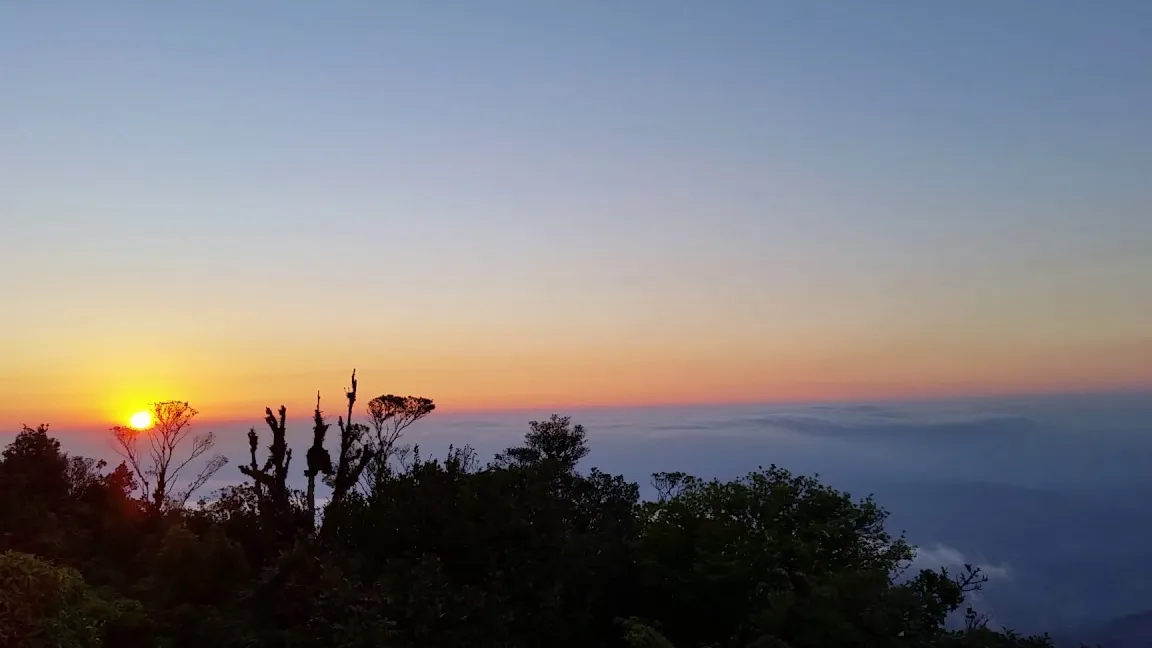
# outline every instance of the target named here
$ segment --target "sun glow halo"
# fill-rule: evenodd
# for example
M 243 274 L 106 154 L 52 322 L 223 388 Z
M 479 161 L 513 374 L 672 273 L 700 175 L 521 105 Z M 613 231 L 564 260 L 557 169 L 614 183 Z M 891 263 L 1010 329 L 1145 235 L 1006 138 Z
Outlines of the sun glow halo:
M 132 428 L 139 430 L 147 429 L 152 424 L 152 414 L 146 411 L 138 411 L 130 416 L 129 423 Z

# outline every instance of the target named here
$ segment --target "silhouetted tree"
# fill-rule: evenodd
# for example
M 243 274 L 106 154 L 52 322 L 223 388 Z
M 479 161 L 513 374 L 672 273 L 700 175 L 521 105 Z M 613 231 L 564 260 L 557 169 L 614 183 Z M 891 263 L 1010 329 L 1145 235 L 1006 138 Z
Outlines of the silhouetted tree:
M 320 395 L 318 391 L 313 421 L 313 442 L 306 455 L 307 467 L 305 474 L 307 480 L 306 503 L 308 514 L 309 526 L 314 528 L 317 514 L 315 491 L 317 477 L 322 475 L 326 477 L 332 475 L 333 471 L 332 463 L 330 454 L 324 446 L 327 431 L 331 425 L 325 422 L 320 406 Z
M 34 428 L 25 426 L 0 456 L 0 549 L 14 549 L 54 557 L 61 556 L 69 539 L 65 507 L 71 490 L 68 457 L 61 451 L 59 441 L 49 436 L 47 424 Z
M 436 406 L 431 399 L 421 397 L 386 394 L 373 399 L 368 403 L 371 437 L 366 441 L 366 445 L 371 451 L 371 458 L 367 467 L 362 476 L 365 491 L 370 493 L 375 483 L 385 478 L 389 471 L 389 460 L 399 451 L 404 452 L 397 445 L 405 429 L 434 411 Z
M 48 435 L 48 425 L 43 424 L 34 429 L 24 426 L 22 430 L 0 455 L 0 475 L 6 490 L 17 490 L 27 495 L 34 490 L 43 496 L 58 499 L 67 496 L 72 488 L 69 482 L 69 458 L 61 451 L 59 441 Z
M 228 460 L 219 454 L 209 458 L 198 473 L 187 482 L 183 489 L 175 488 L 184 469 L 207 453 L 214 446 L 215 436 L 212 432 L 191 436 L 191 424 L 198 412 L 186 402 L 180 401 L 155 402 L 152 407 L 152 424 L 146 431 L 118 425 L 112 429 L 117 451 L 127 462 L 136 475 L 152 510 L 157 513 L 175 507 L 182 507 L 193 493 L 205 484 Z M 187 440 L 186 456 L 178 457 L 177 453 Z M 140 440 L 144 436 L 148 447 L 141 449 Z
M 66 455 L 44 427 L 24 430 L 0 455 L 0 547 L 37 553 L 0 555 L 0 646 L 234 647 L 439 646 L 583 648 L 587 646 L 755 648 L 1052 648 L 1049 639 L 992 630 L 978 614 L 969 613 L 967 627 L 953 632 L 944 623 L 984 581 L 978 570 L 906 573 L 913 548 L 884 531 L 886 513 L 870 499 L 856 500 L 811 478 L 771 467 L 732 481 L 706 481 L 679 472 L 654 475 L 657 500 L 641 503 L 636 483 L 580 465 L 589 453 L 585 429 L 560 415 L 531 423 L 523 441 L 481 467 L 472 448 L 449 447 L 443 460 L 423 457 L 417 444 L 408 453 L 396 444 L 403 430 L 433 410 L 431 400 L 384 395 L 369 405 L 370 427 L 351 420 L 357 387 L 354 373 L 346 417 L 340 417 L 341 447 L 336 467 L 324 447 L 327 427 L 317 399 L 304 493 L 290 488 L 285 408 L 265 415 L 273 439 L 263 464 L 256 456 L 260 438 L 251 430 L 246 484 L 228 487 L 188 509 L 170 492 L 188 453 L 199 457 L 206 451 L 176 452 L 193 414 L 186 411 L 168 421 L 154 463 L 125 438 L 138 462 L 107 472 L 103 462 Z M 323 476 L 342 489 L 323 510 L 323 528 L 316 533 L 315 478 Z M 130 498 L 140 477 L 149 477 L 146 502 Z M 366 470 L 381 471 L 354 487 Z
M 902 538 L 891 538 L 882 527 L 887 514 L 870 499 L 854 502 L 845 494 L 774 466 L 730 482 L 706 481 L 680 474 L 657 475 L 656 482 L 662 485 L 662 499 L 643 506 L 644 529 L 639 544 L 643 590 L 638 618 L 652 620 L 672 645 L 771 645 L 797 648 L 831 646 L 937 646 L 954 638 L 943 623 L 984 580 L 977 569 L 952 579 L 946 572 L 923 571 L 901 584 L 895 580 L 912 556 L 912 549 Z
M 371 461 L 374 453 L 373 449 L 364 443 L 367 426 L 352 422 L 353 409 L 357 398 L 358 383 L 353 369 L 350 389 L 346 391 L 347 409 L 346 416 L 338 417 L 338 426 L 340 433 L 340 445 L 335 472 L 330 481 L 332 492 L 330 504 L 335 507 L 339 506 L 352 487 L 357 483 L 363 471 Z
M 533 421 L 529 422 L 530 430 L 525 436 L 523 445 L 506 449 L 495 457 L 495 465 L 503 467 L 532 465 L 543 462 L 551 463 L 561 470 L 572 471 L 578 462 L 588 454 L 585 428 L 581 425 L 572 426 L 571 417 L 554 414 L 546 421 Z
M 259 466 L 256 456 L 259 440 L 254 428 L 250 429 L 248 436 L 250 456 L 250 464 L 238 466 L 240 471 L 253 480 L 253 486 L 259 507 L 266 509 L 269 516 L 282 521 L 289 511 L 289 489 L 287 482 L 292 456 L 292 452 L 286 441 L 286 409 L 283 405 L 278 409 L 279 418 L 276 417 L 270 408 L 266 408 L 265 421 L 272 433 L 272 442 L 268 449 L 268 456 L 263 466 Z

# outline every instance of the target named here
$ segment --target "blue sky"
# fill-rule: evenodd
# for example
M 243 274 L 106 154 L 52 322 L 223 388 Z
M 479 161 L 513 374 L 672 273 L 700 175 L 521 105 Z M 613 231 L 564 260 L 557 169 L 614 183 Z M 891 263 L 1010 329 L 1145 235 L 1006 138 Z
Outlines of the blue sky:
M 24 316 L 0 323 L 0 352 L 14 361 L 0 378 L 27 384 L 77 375 L 204 393 L 202 377 L 299 368 L 312 381 L 352 362 L 416 372 L 431 362 L 460 379 L 416 375 L 416 384 L 459 401 L 609 401 L 604 389 L 642 401 L 720 398 L 738 383 L 753 397 L 788 389 L 834 397 L 848 385 L 882 384 L 900 395 L 923 383 L 960 391 L 1074 384 L 1146 384 L 1152 349 L 1152 216 L 1152 71 L 1152 4 L 1040 1 L 1004 2 L 374 2 L 22 3 L 0 9 L 0 214 L 0 296 Z M 663 357 L 675 363 L 646 373 L 598 365 L 586 371 L 619 376 L 598 392 L 589 379 L 563 383 L 576 364 L 599 351 L 645 367 Z M 500 368 L 470 368 L 473 357 L 517 359 Z M 679 372 L 704 385 L 657 380 Z M 163 358 L 174 345 L 196 362 Z M 267 318 L 269 304 L 292 317 Z

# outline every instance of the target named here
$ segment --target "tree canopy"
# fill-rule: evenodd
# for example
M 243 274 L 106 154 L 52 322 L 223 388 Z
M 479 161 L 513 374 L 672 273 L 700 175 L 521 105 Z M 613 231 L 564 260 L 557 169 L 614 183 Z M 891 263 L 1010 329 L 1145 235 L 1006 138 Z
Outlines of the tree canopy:
M 483 462 L 471 448 L 449 448 L 438 458 L 425 457 L 418 445 L 400 445 L 406 431 L 436 408 L 430 399 L 387 394 L 370 400 L 359 424 L 355 376 L 332 438 L 320 404 L 303 424 L 313 429 L 312 443 L 294 463 L 284 430 L 294 423 L 283 407 L 265 411 L 271 442 L 264 448 L 255 428 L 248 433 L 250 455 L 235 473 L 237 483 L 187 506 L 187 487 L 159 486 L 187 456 L 205 454 L 203 443 L 186 434 L 162 453 L 152 469 L 69 456 L 45 426 L 20 432 L 0 459 L 0 646 L 357 646 L 727 648 L 1050 646 L 1049 640 L 987 627 L 975 612 L 964 616 L 966 597 L 983 583 L 978 570 L 908 572 L 914 547 L 885 531 L 886 512 L 869 498 L 859 499 L 772 465 L 733 480 L 705 480 L 675 472 L 654 475 L 658 498 L 643 502 L 637 483 L 584 466 L 590 451 L 585 429 L 565 416 L 530 422 L 522 443 Z M 318 505 L 317 479 L 327 483 L 333 497 Z M 307 478 L 307 491 L 291 487 L 292 469 Z M 214 461 L 186 469 L 197 475 Z

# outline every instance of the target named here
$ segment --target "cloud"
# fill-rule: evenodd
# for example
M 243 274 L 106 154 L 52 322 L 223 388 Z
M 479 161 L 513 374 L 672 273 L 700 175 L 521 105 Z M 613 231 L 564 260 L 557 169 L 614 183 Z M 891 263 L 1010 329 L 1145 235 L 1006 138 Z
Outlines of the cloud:
M 988 585 L 1012 581 L 1013 572 L 1009 564 L 994 564 L 982 561 L 975 557 L 966 555 L 957 548 L 942 544 L 937 544 L 932 547 L 921 547 L 916 549 L 909 569 L 904 575 L 909 578 L 923 569 L 936 570 L 944 568 L 954 577 L 965 573 L 966 564 L 978 569 L 988 580 Z M 956 629 L 963 627 L 965 610 L 970 607 L 982 616 L 991 628 L 1003 628 L 993 605 L 984 597 L 984 590 L 967 592 L 964 604 L 950 615 L 946 622 L 949 627 Z
M 942 434 L 992 437 L 1007 433 L 1027 433 L 1037 430 L 1038 424 L 1031 419 L 1023 416 L 990 414 L 949 414 L 909 416 L 891 415 L 875 411 L 862 415 L 847 411 L 842 411 L 837 414 L 775 414 L 753 417 L 744 420 L 745 425 L 767 428 L 778 428 L 815 436 L 842 438 L 883 437 L 913 439 Z
M 911 564 L 912 570 L 945 568 L 954 573 L 965 569 L 965 565 L 969 565 L 980 570 L 990 581 L 1005 580 L 1012 580 L 1012 571 L 1009 564 L 995 564 L 983 562 L 976 558 L 966 555 L 956 548 L 941 544 L 937 544 L 930 548 L 920 547 L 915 550 L 915 555 Z

